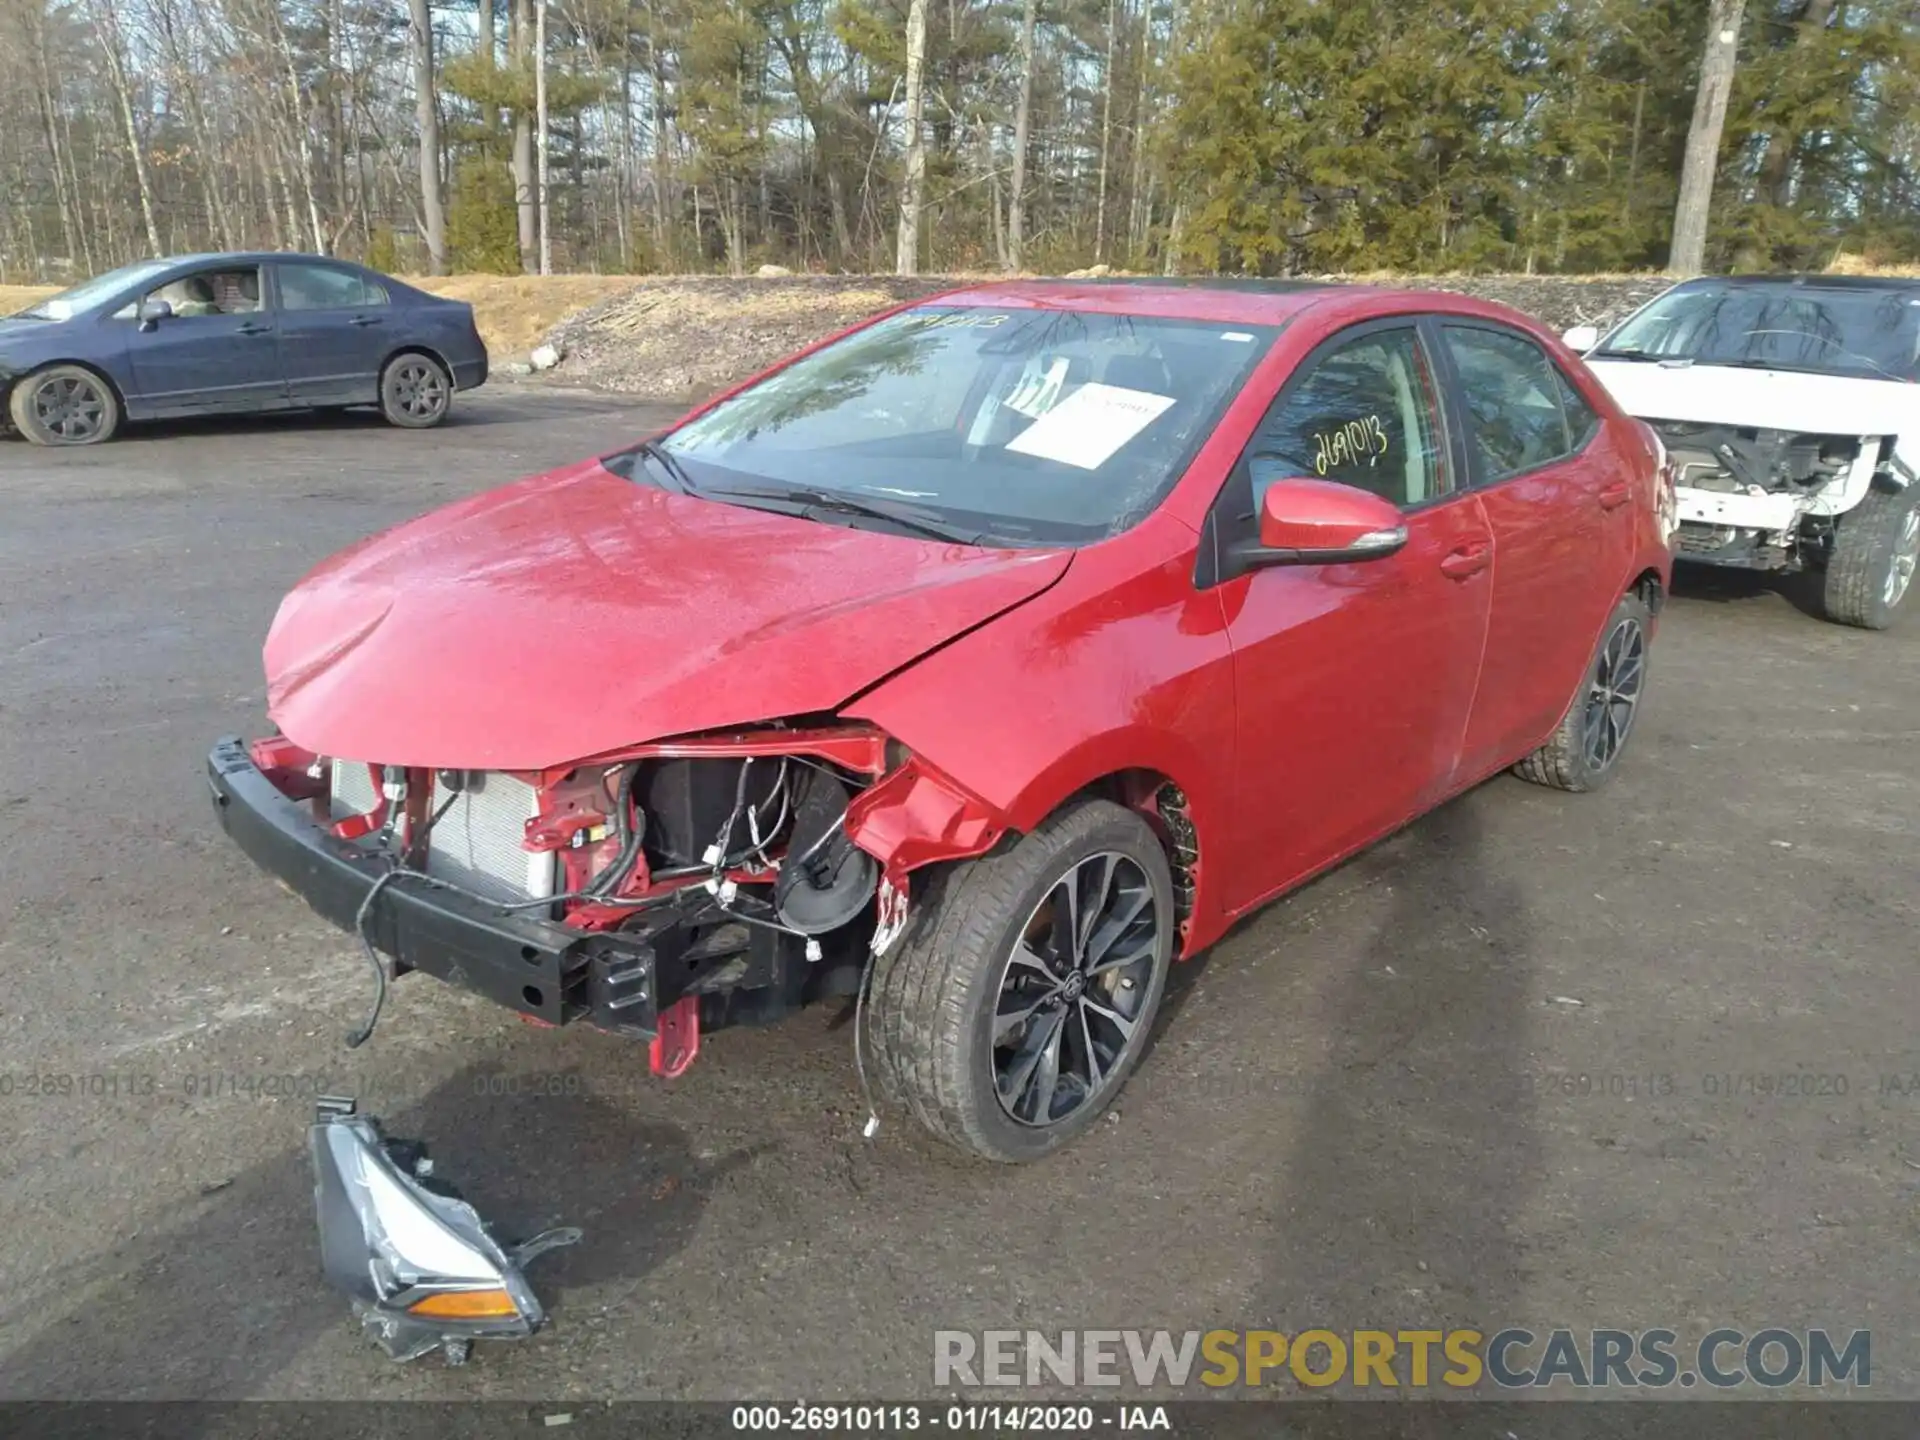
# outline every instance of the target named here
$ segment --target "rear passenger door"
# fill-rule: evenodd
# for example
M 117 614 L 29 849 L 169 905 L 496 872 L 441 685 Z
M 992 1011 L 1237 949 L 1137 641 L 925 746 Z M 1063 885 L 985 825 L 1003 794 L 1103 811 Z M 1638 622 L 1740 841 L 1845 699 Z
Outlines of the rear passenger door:
M 288 261 L 276 265 L 281 344 L 293 404 L 315 406 L 374 403 L 378 398 L 378 372 L 392 340 L 391 301 L 385 286 L 349 267 L 318 262 Z
M 1448 319 L 1439 325 L 1463 422 L 1467 466 L 1493 536 L 1494 560 L 1489 629 L 1480 685 L 1462 754 L 1462 773 L 1484 773 L 1516 759 L 1550 733 L 1573 699 L 1605 617 L 1619 597 L 1615 591 L 1631 544 L 1629 492 L 1593 445 L 1603 426 L 1573 383 L 1531 337 L 1496 323 Z

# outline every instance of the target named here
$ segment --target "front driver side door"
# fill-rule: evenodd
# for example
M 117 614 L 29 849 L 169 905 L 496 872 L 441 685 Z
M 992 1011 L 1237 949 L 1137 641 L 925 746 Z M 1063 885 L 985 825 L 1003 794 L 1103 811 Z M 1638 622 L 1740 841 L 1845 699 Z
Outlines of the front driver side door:
M 1225 578 L 1219 587 L 1232 649 L 1236 701 L 1235 810 L 1225 866 L 1228 909 L 1241 912 L 1444 799 L 1453 785 L 1482 658 L 1491 588 L 1491 538 L 1477 495 L 1456 490 L 1434 366 L 1415 320 L 1399 318 L 1344 330 L 1312 353 L 1275 398 L 1212 515 L 1219 556 L 1256 530 L 1264 484 L 1290 476 L 1327 479 L 1370 490 L 1402 507 L 1409 538 L 1400 552 L 1352 564 L 1275 566 Z
M 276 346 L 273 316 L 264 306 L 260 266 L 228 264 L 176 276 L 143 298 L 168 303 L 175 313 L 142 329 L 132 306 L 115 318 L 128 326 L 128 354 L 137 392 L 129 397 L 131 413 L 143 417 L 248 411 L 284 405 L 287 391 Z

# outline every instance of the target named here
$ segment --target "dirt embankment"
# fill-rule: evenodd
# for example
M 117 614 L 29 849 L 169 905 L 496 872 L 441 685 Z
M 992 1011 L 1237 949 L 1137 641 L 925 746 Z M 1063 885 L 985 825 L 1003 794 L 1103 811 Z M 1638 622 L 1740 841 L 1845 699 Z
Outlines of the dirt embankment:
M 631 282 L 631 287 L 563 320 L 547 337 L 564 355 L 555 377 L 677 404 L 710 394 L 806 344 L 891 305 L 954 287 L 972 277 L 794 277 L 741 279 L 682 277 Z M 1558 330 L 1585 323 L 1607 326 L 1670 284 L 1660 276 L 1597 277 L 1462 276 L 1390 282 L 1478 296 L 1516 306 Z
M 790 277 L 774 278 L 679 277 L 650 280 L 561 321 L 548 338 L 564 354 L 557 377 L 676 403 L 706 395 L 754 372 L 798 348 L 897 303 L 954 287 L 954 277 Z
M 801 346 L 894 304 L 988 277 L 800 276 L 736 279 L 696 276 L 658 278 L 564 275 L 544 277 L 461 276 L 410 280 L 421 288 L 469 302 L 493 356 L 503 367 L 523 359 L 544 337 L 563 351 L 556 378 L 677 404 L 714 393 Z M 1514 305 L 1557 329 L 1583 323 L 1608 324 L 1663 289 L 1667 280 L 1646 275 L 1621 277 L 1460 276 L 1410 280 L 1368 276 L 1370 282 L 1404 284 L 1472 294 Z M 46 287 L 0 287 L 0 314 L 11 313 L 53 292 Z

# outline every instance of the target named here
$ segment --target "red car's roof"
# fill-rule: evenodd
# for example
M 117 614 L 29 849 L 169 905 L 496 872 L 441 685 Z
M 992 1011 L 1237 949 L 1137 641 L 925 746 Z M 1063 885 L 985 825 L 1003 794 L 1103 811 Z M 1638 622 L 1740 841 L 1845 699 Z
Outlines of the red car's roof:
M 1105 313 L 1246 324 L 1279 325 L 1316 306 L 1337 307 L 1343 322 L 1417 310 L 1494 319 L 1545 334 L 1537 320 L 1510 306 L 1451 291 L 1319 281 L 1215 279 L 1044 280 L 992 281 L 927 297 L 917 304 L 1070 309 Z
M 1235 282 L 1212 279 L 1202 282 L 1135 280 L 1120 281 L 1039 279 L 984 283 L 929 297 L 923 303 L 1030 308 L 1063 308 L 1093 312 L 1264 324 L 1280 324 L 1317 300 L 1336 294 L 1351 294 L 1359 288 L 1326 282 L 1296 281 Z

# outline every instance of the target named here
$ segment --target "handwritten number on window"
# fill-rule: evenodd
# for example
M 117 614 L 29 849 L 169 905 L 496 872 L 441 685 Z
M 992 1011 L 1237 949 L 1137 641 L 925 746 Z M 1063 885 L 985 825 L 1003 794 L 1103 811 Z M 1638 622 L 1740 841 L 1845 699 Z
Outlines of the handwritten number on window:
M 1364 461 L 1370 466 L 1377 467 L 1379 459 L 1389 454 L 1390 445 L 1378 415 L 1369 415 L 1346 423 L 1330 431 L 1315 432 L 1312 438 L 1316 446 L 1315 464 L 1316 474 L 1325 477 L 1330 470 Z

